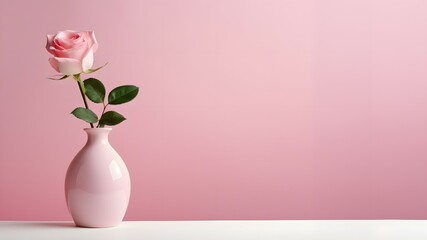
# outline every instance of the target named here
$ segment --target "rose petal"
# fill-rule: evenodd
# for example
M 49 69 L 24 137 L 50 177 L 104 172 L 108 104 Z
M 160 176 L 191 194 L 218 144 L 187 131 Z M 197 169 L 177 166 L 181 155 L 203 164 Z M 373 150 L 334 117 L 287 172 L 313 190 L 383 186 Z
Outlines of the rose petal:
M 54 49 L 51 47 L 53 44 L 54 39 L 55 35 L 47 35 L 47 37 L 46 48 L 49 53 L 54 54 L 54 50 L 53 52 Z
M 78 59 L 64 58 L 54 57 L 49 59 L 49 61 L 52 66 L 56 71 L 65 75 L 72 75 L 80 73 L 83 71 L 81 61 L 77 60 Z
M 98 47 L 98 43 L 96 39 L 94 31 L 87 31 L 87 37 L 88 45 L 89 47 L 93 47 L 93 53 L 95 53 L 97 51 Z
M 77 44 L 81 43 L 84 39 L 84 38 L 80 32 L 73 31 L 67 30 L 68 31 L 63 31 L 58 33 L 55 39 L 55 44 L 62 49 L 67 49 L 72 48 Z
M 48 60 L 52 67 L 58 72 L 60 72 L 58 64 L 58 62 L 59 61 L 55 60 L 55 58 L 49 58 L 49 60 Z
M 82 67 L 83 71 L 87 71 L 89 69 L 93 66 L 94 59 L 93 48 L 90 48 L 85 57 L 83 58 L 82 63 Z
M 67 49 L 62 45 L 61 44 L 61 43 L 59 39 L 57 38 L 55 38 L 53 42 L 53 45 L 52 46 L 56 49 L 61 49 L 59 50 Z
M 88 51 L 86 46 L 82 46 L 80 47 L 76 47 L 68 49 L 61 49 L 53 48 L 52 52 L 55 57 L 65 58 L 69 58 L 81 60 L 85 55 L 86 52 Z
M 61 39 L 70 39 L 74 36 L 79 34 L 79 32 L 78 31 L 70 30 L 66 30 L 64 31 L 60 31 L 56 34 L 56 38 Z

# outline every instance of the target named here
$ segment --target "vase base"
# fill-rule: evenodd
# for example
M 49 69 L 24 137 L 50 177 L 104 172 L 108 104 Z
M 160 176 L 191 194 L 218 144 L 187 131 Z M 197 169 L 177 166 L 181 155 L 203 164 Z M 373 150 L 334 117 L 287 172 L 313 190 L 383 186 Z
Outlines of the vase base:
M 117 224 L 105 225 L 88 225 L 75 223 L 76 228 L 77 227 L 84 228 L 112 228 L 117 227 L 122 223 Z

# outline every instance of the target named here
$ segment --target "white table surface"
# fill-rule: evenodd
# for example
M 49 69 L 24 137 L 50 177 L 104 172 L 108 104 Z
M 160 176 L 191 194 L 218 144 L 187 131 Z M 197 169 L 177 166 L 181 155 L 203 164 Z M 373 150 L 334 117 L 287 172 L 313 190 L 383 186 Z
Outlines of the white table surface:
M 320 239 L 329 240 L 398 240 L 427 240 L 427 220 L 291 220 L 277 221 L 131 221 L 123 222 L 120 226 L 112 228 L 78 228 L 71 222 L 39 222 L 17 221 L 0 221 L 0 240 L 25 239 L 29 240 L 50 239 L 95 240 L 99 239 L 108 240 L 112 239 L 117 240 L 137 239 L 146 240 L 228 240 L 259 240 L 303 240 L 308 239 L 316 240 Z

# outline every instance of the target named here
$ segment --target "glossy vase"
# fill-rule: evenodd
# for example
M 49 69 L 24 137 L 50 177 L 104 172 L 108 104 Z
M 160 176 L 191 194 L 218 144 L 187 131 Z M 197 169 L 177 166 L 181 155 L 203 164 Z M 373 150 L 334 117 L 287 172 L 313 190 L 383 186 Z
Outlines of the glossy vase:
M 65 191 L 66 199 L 69 211 L 76 225 L 83 227 L 113 227 L 119 225 L 122 221 L 128 206 L 131 189 L 130 177 L 126 166 L 122 159 L 109 143 L 108 136 L 112 129 L 110 128 L 88 128 L 83 130 L 87 133 L 87 141 L 84 147 L 80 150 L 71 163 L 68 169 L 65 182 Z

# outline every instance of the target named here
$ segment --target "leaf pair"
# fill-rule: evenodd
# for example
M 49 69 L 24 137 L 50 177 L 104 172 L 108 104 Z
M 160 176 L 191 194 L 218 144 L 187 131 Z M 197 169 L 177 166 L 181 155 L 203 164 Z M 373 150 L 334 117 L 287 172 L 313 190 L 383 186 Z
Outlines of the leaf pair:
M 139 88 L 135 86 L 131 85 L 123 85 L 125 86 L 120 86 L 114 89 L 109 93 L 108 98 L 108 104 L 113 105 L 117 105 L 129 102 L 135 98 L 139 92 Z M 90 78 L 84 81 L 84 85 L 86 89 L 85 93 L 88 98 L 95 103 L 103 103 L 105 98 L 106 91 L 104 86 L 100 80 L 94 78 Z
M 97 103 L 102 103 L 104 104 L 104 110 L 109 104 L 114 105 L 122 104 L 130 101 L 134 99 L 137 95 L 139 91 L 138 87 L 132 85 L 128 85 L 120 86 L 114 89 L 109 93 L 108 98 L 108 104 L 106 104 L 104 103 L 106 92 L 105 88 L 101 81 L 97 79 L 93 78 L 89 78 L 83 82 L 85 90 L 85 94 L 92 102 Z M 105 125 L 110 125 L 108 126 L 116 125 L 127 119 L 125 117 L 117 112 L 113 111 L 109 111 L 102 114 L 101 118 L 99 120 L 99 126 L 102 127 Z M 72 114 L 78 118 L 90 123 L 94 123 L 98 122 L 98 118 L 96 114 L 89 109 L 80 107 L 74 110 Z
M 114 111 L 109 111 L 104 113 L 99 121 L 99 125 L 107 125 L 111 126 L 116 125 L 127 119 L 124 116 Z M 98 117 L 92 110 L 81 107 L 77 107 L 72 113 L 76 117 L 89 123 L 94 123 L 98 122 Z

